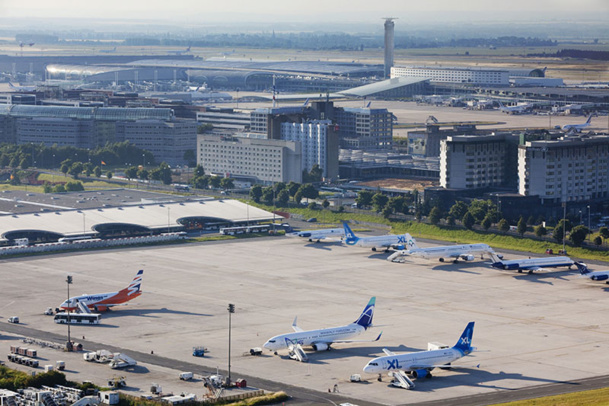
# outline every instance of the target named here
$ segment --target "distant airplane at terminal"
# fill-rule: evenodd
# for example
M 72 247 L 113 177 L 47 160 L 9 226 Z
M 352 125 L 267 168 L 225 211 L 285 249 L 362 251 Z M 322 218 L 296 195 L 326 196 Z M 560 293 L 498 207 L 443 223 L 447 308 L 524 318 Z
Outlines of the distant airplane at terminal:
M 177 55 L 177 56 L 185 54 L 190 52 L 191 48 L 191 46 L 189 46 L 184 50 L 171 50 L 167 51 L 168 54 L 173 55 Z
M 98 52 L 105 53 L 115 53 L 117 49 L 117 47 L 112 48 L 114 49 L 103 49 Z
M 569 258 L 564 256 L 554 257 L 550 257 L 534 258 L 514 260 L 503 261 L 497 255 L 492 255 L 493 259 L 491 266 L 497 268 L 507 270 L 517 270 L 518 272 L 527 271 L 532 274 L 535 271 L 544 271 L 548 270 L 547 268 L 561 267 L 566 266 L 570 268 L 574 265 L 574 261 Z
M 136 276 L 130 284 L 129 286 L 117 292 L 104 293 L 98 294 L 85 294 L 78 296 L 72 297 L 62 303 L 59 308 L 63 310 L 72 311 L 78 308 L 79 303 L 97 311 L 104 311 L 114 306 L 121 305 L 129 301 L 134 299 L 142 294 L 141 287 L 143 276 L 143 270 L 139 270 Z
M 327 239 L 342 239 L 345 234 L 344 228 L 329 228 L 327 229 L 305 230 L 286 234 L 286 236 L 291 237 L 298 237 L 307 238 L 309 242 L 313 242 L 315 240 L 319 241 Z
M 406 246 L 408 234 L 402 235 L 388 235 L 364 237 L 357 237 L 345 221 L 343 224 L 346 238 L 343 240 L 345 244 L 359 247 L 370 248 L 375 251 L 379 248 L 385 248 L 385 251 L 392 249 L 404 250 Z
M 20 85 L 16 86 L 12 83 L 9 81 L 8 83 L 10 88 L 18 91 L 29 92 L 35 91 L 37 87 L 38 86 L 22 86 Z
M 566 131 L 570 131 L 572 130 L 576 132 L 579 132 L 590 125 L 591 123 L 592 114 L 590 114 L 586 122 L 579 124 L 568 124 L 563 126 L 562 129 Z
M 356 321 L 347 325 L 338 327 L 304 331 L 298 326 L 296 317 L 292 325 L 294 332 L 275 336 L 269 339 L 263 346 L 265 348 L 275 352 L 282 349 L 289 349 L 291 358 L 301 361 L 306 361 L 307 357 L 301 346 L 311 346 L 314 351 L 320 351 L 329 350 L 331 345 L 337 343 L 371 342 L 380 340 L 382 332 L 375 340 L 363 341 L 346 340 L 349 338 L 358 336 L 372 326 L 376 297 L 372 297 L 361 314 Z
M 474 322 L 469 322 L 456 344 L 450 348 L 444 348 L 426 351 L 408 353 L 396 354 L 385 348 L 383 350 L 387 355 L 370 360 L 363 369 L 364 373 L 375 374 L 379 374 L 385 372 L 397 380 L 392 385 L 408 389 L 413 389 L 416 384 L 407 376 L 409 375 L 415 379 L 428 378 L 432 378 L 431 371 L 435 368 L 448 369 L 453 368 L 451 363 L 470 354 L 476 349 L 471 346 L 472 342 L 474 327 Z
M 500 111 L 507 114 L 520 114 L 524 113 L 533 106 L 530 104 L 525 104 L 513 106 L 504 106 L 501 101 L 498 101 L 500 107 L 499 108 Z
M 397 251 L 388 257 L 387 260 L 395 262 L 399 262 L 399 258 L 405 256 L 415 256 L 427 259 L 436 258 L 443 263 L 445 259 L 449 259 L 456 263 L 460 260 L 469 261 L 474 261 L 477 255 L 483 260 L 485 254 L 488 255 L 494 254 L 494 250 L 486 244 L 477 244 L 455 245 L 435 247 L 425 248 L 419 248 L 416 243 L 416 240 L 407 233 L 407 244 L 410 249 Z

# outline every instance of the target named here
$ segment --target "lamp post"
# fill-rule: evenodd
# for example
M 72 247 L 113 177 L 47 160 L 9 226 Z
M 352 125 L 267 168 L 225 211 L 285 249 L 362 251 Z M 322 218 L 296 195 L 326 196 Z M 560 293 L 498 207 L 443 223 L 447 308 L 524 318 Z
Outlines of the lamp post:
M 86 233 L 86 224 L 85 219 L 86 221 L 86 216 L 84 212 L 82 212 L 83 216 L 83 238 Z
M 591 206 L 589 205 L 587 205 L 588 213 L 588 239 L 590 239 L 591 233 L 591 224 L 590 220 L 591 216 L 590 210 L 591 212 Z
M 563 202 L 563 211 L 564 209 L 563 216 L 563 234 L 562 238 L 563 246 L 563 254 L 565 254 L 566 248 L 565 250 L 566 224 L 566 202 L 567 201 Z
M 66 346 L 66 350 L 68 351 L 72 351 L 72 344 L 70 334 L 70 298 L 69 287 L 72 282 L 72 276 L 68 275 L 66 280 L 67 286 L 67 311 L 68 319 L 67 317 L 68 335 L 68 340 Z
M 235 308 L 234 304 L 229 304 L 227 309 L 229 314 L 229 335 L 228 356 L 228 367 L 227 386 L 230 385 L 231 381 L 231 314 L 235 312 Z
M 168 211 L 168 224 L 167 231 L 169 234 L 170 230 L 170 207 L 167 207 Z

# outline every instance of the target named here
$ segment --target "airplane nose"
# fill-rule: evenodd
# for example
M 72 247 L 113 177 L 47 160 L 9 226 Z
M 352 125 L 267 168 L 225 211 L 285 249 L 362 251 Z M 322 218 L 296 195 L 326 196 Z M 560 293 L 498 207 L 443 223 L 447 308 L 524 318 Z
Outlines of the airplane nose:
M 267 349 L 272 350 L 272 346 L 271 346 L 270 342 L 267 341 L 263 346 L 263 347 Z
M 374 368 L 372 366 L 368 365 L 366 365 L 363 369 L 364 372 L 367 373 L 375 373 Z

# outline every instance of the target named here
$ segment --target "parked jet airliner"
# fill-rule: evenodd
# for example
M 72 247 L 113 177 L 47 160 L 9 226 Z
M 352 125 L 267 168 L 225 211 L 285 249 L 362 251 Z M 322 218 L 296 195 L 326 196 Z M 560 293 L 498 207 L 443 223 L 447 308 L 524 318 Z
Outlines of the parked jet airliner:
M 579 132 L 590 125 L 591 123 L 592 114 L 590 114 L 586 122 L 585 123 L 577 124 L 568 124 L 563 126 L 562 129 L 566 131 L 575 130 L 573 131 Z
M 129 286 L 117 292 L 104 293 L 98 294 L 85 294 L 78 296 L 72 297 L 65 301 L 60 305 L 60 309 L 71 311 L 75 310 L 78 306 L 78 303 L 82 303 L 88 307 L 97 311 L 104 311 L 114 306 L 123 304 L 141 295 L 141 285 L 143 277 L 143 270 L 139 270 L 136 276 Z
M 417 247 L 416 240 L 407 233 L 407 244 L 410 249 L 397 251 L 388 257 L 387 260 L 397 262 L 401 256 L 415 256 L 422 257 L 426 259 L 434 258 L 438 258 L 440 262 L 444 262 L 447 258 L 457 263 L 460 258 L 465 261 L 474 261 L 478 254 L 482 260 L 485 254 L 489 255 L 494 254 L 493 249 L 486 244 L 479 243 L 477 244 L 455 245 L 424 248 Z
M 517 270 L 518 272 L 527 271 L 532 274 L 535 271 L 541 271 L 548 270 L 545 268 L 550 268 L 566 266 L 570 268 L 575 262 L 568 257 L 561 256 L 559 257 L 550 257 L 534 258 L 504 261 L 495 255 L 492 255 L 493 259 L 492 267 L 508 270 Z
M 358 336 L 372 326 L 376 297 L 372 297 L 361 314 L 356 321 L 347 325 L 338 327 L 304 331 L 298 326 L 296 317 L 292 325 L 294 332 L 275 336 L 269 339 L 262 347 L 274 351 L 287 348 L 300 354 L 305 359 L 299 359 L 303 361 L 307 359 L 301 346 L 310 346 L 316 351 L 322 351 L 330 349 L 331 344 L 336 343 L 365 342 L 376 341 L 380 339 L 382 332 L 375 340 L 365 341 L 353 341 L 346 340 L 352 337 Z
M 330 228 L 328 229 L 305 230 L 286 234 L 286 236 L 291 237 L 298 237 L 307 238 L 309 242 L 313 242 L 315 239 L 318 242 L 323 239 L 331 239 L 335 238 L 342 239 L 345 234 L 344 228 Z
M 499 100 L 499 110 L 507 114 L 518 114 L 525 113 L 528 109 L 532 107 L 530 104 L 524 104 L 513 106 L 504 106 Z
M 15 86 L 14 84 L 9 81 L 8 83 L 10 88 L 18 91 L 29 92 L 35 91 L 37 87 L 38 86 L 24 86 L 18 85 L 20 86 Z
M 375 251 L 379 248 L 385 248 L 386 251 L 391 248 L 401 250 L 405 249 L 407 242 L 407 238 L 408 234 L 402 235 L 386 235 L 380 236 L 358 237 L 355 235 L 346 222 L 344 222 L 343 225 L 346 237 L 343 241 L 348 245 L 369 248 Z
M 370 360 L 363 369 L 364 373 L 376 374 L 387 372 L 397 380 L 398 386 L 408 389 L 413 389 L 415 385 L 408 377 L 407 374 L 416 379 L 418 378 L 431 377 L 431 371 L 435 368 L 450 369 L 452 362 L 470 354 L 475 348 L 471 347 L 474 327 L 474 322 L 469 322 L 456 345 L 451 348 L 446 348 L 442 349 L 409 353 L 396 354 L 386 349 L 382 349 L 387 355 Z

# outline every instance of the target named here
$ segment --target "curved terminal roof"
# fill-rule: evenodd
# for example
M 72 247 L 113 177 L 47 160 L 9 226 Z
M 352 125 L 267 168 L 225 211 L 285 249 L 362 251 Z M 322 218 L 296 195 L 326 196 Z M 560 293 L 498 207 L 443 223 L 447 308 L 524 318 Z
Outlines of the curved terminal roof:
M 93 235 L 107 228 L 131 228 L 141 230 L 147 229 L 153 232 L 182 226 L 184 220 L 205 218 L 209 221 L 222 221 L 230 223 L 240 223 L 250 221 L 267 221 L 277 217 L 266 211 L 240 202 L 236 200 L 211 200 L 206 200 L 133 205 L 120 207 L 57 211 L 36 213 L 18 214 L 11 214 L 0 216 L 0 235 L 4 239 L 8 236 L 15 235 L 36 234 L 40 233 L 67 236 Z

